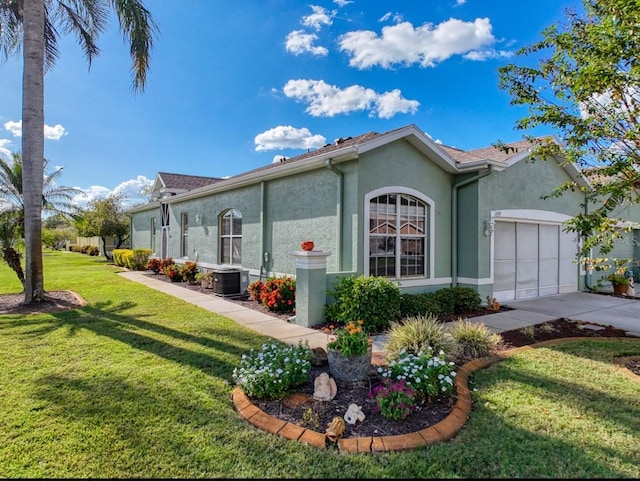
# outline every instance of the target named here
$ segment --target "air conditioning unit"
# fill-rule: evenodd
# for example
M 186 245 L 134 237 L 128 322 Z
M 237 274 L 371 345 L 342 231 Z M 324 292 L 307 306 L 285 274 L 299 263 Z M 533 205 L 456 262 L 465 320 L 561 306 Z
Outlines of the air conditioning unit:
M 237 268 L 230 268 L 221 268 L 211 269 L 214 275 L 213 284 L 213 291 L 216 295 L 229 297 L 236 296 L 240 296 L 246 294 L 246 291 L 249 284 L 248 270 L 244 270 Z

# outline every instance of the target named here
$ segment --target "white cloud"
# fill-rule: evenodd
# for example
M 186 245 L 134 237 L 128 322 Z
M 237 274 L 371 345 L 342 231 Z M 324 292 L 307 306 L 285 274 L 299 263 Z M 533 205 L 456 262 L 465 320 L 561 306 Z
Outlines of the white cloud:
M 498 58 L 508 58 L 513 56 L 514 52 L 510 51 L 500 50 L 483 50 L 481 51 L 473 51 L 463 55 L 463 58 L 476 61 L 481 61 L 489 59 Z
M 456 0 L 456 5 L 454 6 L 461 6 L 465 4 L 467 0 Z
M 340 7 L 343 7 L 347 5 L 355 2 L 348 0 L 333 0 L 333 4 L 334 3 Z
M 317 39 L 317 35 L 305 33 L 303 30 L 295 30 L 288 34 L 286 39 L 285 46 L 287 51 L 296 55 L 303 54 L 301 53 L 309 52 L 315 55 L 326 56 L 328 53 L 328 49 L 320 46 L 314 46 L 313 44 Z
M 8 147 L 12 142 L 11 140 L 7 139 L 0 139 L 0 155 L 1 155 L 7 158 L 7 159 L 11 157 L 11 152 L 8 148 Z
M 22 133 L 22 122 L 21 120 L 19 121 L 9 121 L 5 123 L 4 124 L 4 128 L 8 131 L 15 137 L 21 137 Z
M 326 137 L 319 135 L 312 135 L 310 131 L 306 128 L 295 128 L 291 126 L 278 126 L 257 135 L 254 140 L 256 146 L 255 151 L 264 151 L 278 149 L 313 149 L 321 147 L 326 144 Z
M 313 10 L 313 13 L 307 16 L 304 16 L 301 22 L 304 26 L 313 28 L 317 31 L 324 25 L 332 25 L 332 20 L 336 13 L 335 11 L 329 12 L 324 8 L 320 6 L 311 5 L 311 9 Z
M 91 186 L 88 188 L 74 187 L 84 192 L 84 194 L 79 194 L 74 197 L 72 202 L 77 205 L 81 207 L 86 207 L 88 203 L 96 199 L 107 197 L 111 192 L 111 190 L 105 187 L 101 186 Z
M 123 182 L 114 188 L 113 191 L 114 194 L 120 194 L 127 198 L 132 199 L 138 199 L 144 196 L 140 193 L 154 183 L 154 180 L 142 175 L 138 175 L 135 179 L 130 179 Z
M 52 140 L 58 140 L 65 135 L 68 135 L 65 129 L 62 125 L 58 124 L 51 126 L 44 124 L 44 135 L 45 139 Z M 9 121 L 4 124 L 4 128 L 8 131 L 15 137 L 22 137 L 22 120 L 18 121 Z
M 102 186 L 94 185 L 87 188 L 74 187 L 84 192 L 84 195 L 80 194 L 73 198 L 73 203 L 85 209 L 91 201 L 104 198 L 114 194 L 121 194 L 125 199 L 125 205 L 131 205 L 138 202 L 147 200 L 146 196 L 142 194 L 142 190 L 153 184 L 153 180 L 149 179 L 142 175 L 138 175 L 136 178 L 127 180 L 121 183 L 113 189 Z
M 437 63 L 455 55 L 460 55 L 487 47 L 496 42 L 492 32 L 492 26 L 488 18 L 479 18 L 472 22 L 466 22 L 452 18 L 436 26 L 428 23 L 416 28 L 409 21 L 383 27 L 380 38 L 375 32 L 364 30 L 346 33 L 339 38 L 340 50 L 347 52 L 350 56 L 349 65 L 363 70 L 375 65 L 390 69 L 395 63 L 407 66 L 417 63 L 424 67 L 433 67 Z
M 287 158 L 287 157 L 281 154 L 277 154 L 276 156 L 275 154 L 272 160 L 272 163 L 280 163 L 282 160 Z
M 380 94 L 371 89 L 356 85 L 341 89 L 334 85 L 330 85 L 323 81 L 298 79 L 288 81 L 283 90 L 284 94 L 288 97 L 309 103 L 305 111 L 313 117 L 332 117 L 338 114 L 346 114 L 351 112 L 369 110 L 371 116 L 376 116 L 380 118 L 390 118 L 399 113 L 415 113 L 419 105 L 418 101 L 404 99 L 398 89 Z
M 67 135 L 67 133 L 64 128 L 64 127 L 57 123 L 54 127 L 46 125 L 45 124 L 44 129 L 45 138 L 51 140 L 59 140 L 62 136 Z

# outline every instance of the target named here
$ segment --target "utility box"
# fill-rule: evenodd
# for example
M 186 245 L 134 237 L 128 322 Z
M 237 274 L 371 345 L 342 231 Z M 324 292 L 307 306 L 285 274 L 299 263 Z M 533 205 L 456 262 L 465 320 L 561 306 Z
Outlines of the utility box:
M 215 269 L 211 269 L 214 275 L 213 282 L 213 293 L 223 296 L 235 296 L 240 295 L 241 291 L 240 278 L 240 269 L 228 268 L 219 268 Z

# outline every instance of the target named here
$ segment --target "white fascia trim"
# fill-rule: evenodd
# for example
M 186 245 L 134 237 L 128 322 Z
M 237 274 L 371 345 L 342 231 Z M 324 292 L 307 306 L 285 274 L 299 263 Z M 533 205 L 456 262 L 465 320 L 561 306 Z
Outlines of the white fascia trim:
M 458 167 L 459 172 L 462 173 L 473 171 L 485 170 L 492 166 L 494 171 L 501 171 L 507 168 L 507 165 L 503 162 L 492 160 L 479 160 L 475 161 L 461 163 Z
M 491 211 L 491 219 L 495 221 L 518 221 L 523 222 L 548 223 L 561 224 L 572 218 L 572 216 L 550 211 L 531 209 L 503 209 Z
M 476 278 L 458 277 L 457 281 L 458 281 L 459 284 L 480 285 L 489 285 L 493 284 L 493 280 L 491 277 L 485 278 Z
M 156 209 L 160 207 L 160 202 L 158 201 L 154 201 L 140 206 L 133 207 L 124 211 L 125 213 L 129 215 L 130 214 L 142 212 L 149 210 Z
M 265 181 L 284 177 L 325 167 L 327 159 L 331 159 L 332 163 L 338 163 L 358 158 L 358 146 L 354 145 L 341 149 L 334 150 L 330 152 L 298 161 L 275 168 L 235 177 L 217 182 L 215 184 L 195 189 L 186 193 L 176 195 L 166 202 L 173 203 L 192 199 L 215 193 L 222 192 L 257 183 L 261 181 Z

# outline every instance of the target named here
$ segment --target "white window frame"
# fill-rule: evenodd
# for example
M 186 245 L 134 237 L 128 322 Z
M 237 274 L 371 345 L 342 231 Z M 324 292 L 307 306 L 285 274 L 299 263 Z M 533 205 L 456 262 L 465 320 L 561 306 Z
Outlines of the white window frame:
M 242 212 L 234 208 L 230 208 L 221 213 L 220 218 L 220 232 L 219 241 L 220 249 L 219 262 L 223 265 L 241 265 L 242 259 L 242 224 L 241 222 L 240 234 L 233 234 L 234 230 L 233 219 L 236 218 L 243 219 Z M 233 248 L 235 239 L 240 239 L 240 244 L 239 255 L 235 257 L 239 258 L 238 262 L 234 262 Z M 225 253 L 223 247 L 223 239 L 229 239 L 229 252 L 226 253 L 230 262 L 225 262 Z M 230 216 L 229 229 L 229 233 L 224 233 L 224 218 L 228 215 Z
M 151 217 L 150 222 L 151 237 L 150 242 L 151 240 L 151 249 L 154 254 L 156 253 L 157 231 L 156 223 L 156 219 L 155 217 Z
M 181 220 L 180 224 L 181 232 L 181 236 L 180 253 L 181 257 L 186 258 L 188 257 L 188 242 L 189 232 L 188 234 L 189 226 L 189 217 L 187 212 L 183 212 L 181 215 Z
M 401 266 L 396 262 L 396 277 L 388 277 L 391 279 L 399 281 L 404 285 L 409 285 L 416 281 L 423 284 L 426 279 L 435 280 L 435 214 L 435 201 L 426 195 L 414 189 L 401 186 L 388 186 L 367 193 L 364 198 L 364 209 L 363 224 L 364 242 L 363 246 L 364 262 L 364 275 L 368 277 L 370 274 L 369 261 L 370 263 L 370 229 L 369 225 L 371 213 L 370 205 L 370 201 L 375 198 L 384 195 L 389 195 L 393 194 L 410 196 L 415 198 L 426 205 L 425 217 L 426 217 L 425 227 L 428 226 L 428 231 L 424 234 L 425 250 L 425 262 L 429 263 L 425 267 L 425 276 L 397 277 Z

